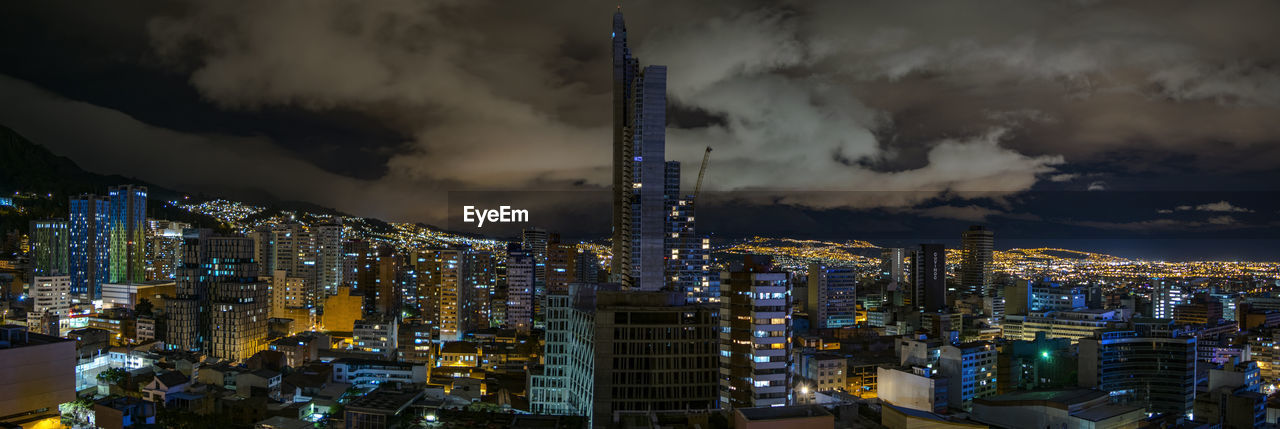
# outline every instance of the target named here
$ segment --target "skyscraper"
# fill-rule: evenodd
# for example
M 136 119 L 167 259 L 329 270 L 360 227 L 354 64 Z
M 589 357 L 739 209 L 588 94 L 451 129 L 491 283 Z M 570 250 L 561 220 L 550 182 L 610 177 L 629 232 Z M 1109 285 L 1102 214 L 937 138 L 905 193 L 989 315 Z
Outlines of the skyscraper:
M 815 328 L 838 328 L 856 324 L 857 308 L 856 283 L 856 271 L 849 267 L 827 267 L 814 263 L 809 266 L 808 275 L 807 300 L 811 321 L 811 326 Z
M 107 188 L 110 204 L 109 226 L 110 260 L 109 264 L 110 274 L 108 278 L 110 283 L 136 283 L 144 281 L 146 277 L 145 254 L 145 242 L 147 188 L 143 186 L 124 185 Z
M 60 276 L 69 274 L 69 254 L 70 247 L 68 222 L 64 220 L 42 220 L 30 222 L 30 237 L 33 272 L 35 276 Z
M 183 262 L 178 274 L 175 298 L 166 300 L 166 309 L 169 316 L 167 344 L 172 348 L 202 352 L 210 356 L 236 360 L 243 360 L 266 348 L 267 325 L 270 309 L 270 292 L 266 284 L 258 280 L 258 265 L 253 258 L 255 251 L 252 238 L 213 236 L 206 230 L 189 234 L 183 245 Z
M 463 333 L 491 327 L 491 315 L 492 303 L 496 282 L 496 269 L 493 254 L 487 251 L 468 250 L 462 254 L 462 284 L 460 288 L 460 328 Z
M 148 219 L 145 266 L 146 280 L 172 280 L 176 278 L 176 271 L 180 263 L 181 253 L 180 249 L 183 238 L 184 231 L 191 228 L 189 224 L 164 220 Z
M 913 304 L 917 309 L 926 312 L 937 312 L 946 307 L 946 255 L 944 246 L 940 244 L 921 244 L 920 249 L 916 251 L 912 258 L 914 291 Z
M 740 270 L 721 273 L 720 330 L 720 405 L 722 409 L 788 405 L 792 399 L 792 292 L 788 273 L 774 270 L 770 258 L 749 254 Z
M 512 243 L 507 248 L 506 271 L 507 296 L 505 314 L 505 323 L 507 327 L 525 333 L 529 332 L 532 327 L 533 319 L 533 299 L 535 272 L 535 258 L 533 254 L 524 250 L 520 244 Z
M 960 271 L 961 291 L 966 293 L 985 296 L 995 296 L 995 290 L 993 280 L 993 249 L 994 233 L 982 226 L 974 225 L 962 234 L 961 263 Z
M 100 284 L 108 282 L 109 250 L 108 230 L 109 226 L 109 210 L 110 202 L 108 198 L 91 195 L 84 195 L 70 198 L 69 211 L 69 268 L 72 279 L 71 294 L 92 300 L 101 297 Z
M 541 326 L 543 319 L 542 305 L 547 293 L 546 287 L 547 283 L 546 270 L 548 244 L 550 240 L 550 235 L 546 230 L 539 228 L 527 228 L 522 230 L 521 243 L 523 251 L 527 252 L 533 257 L 534 267 L 533 275 L 534 279 L 531 302 L 532 302 L 532 315 L 535 326 Z
M 316 279 L 318 283 L 318 293 L 325 295 L 331 295 L 337 293 L 338 287 L 343 284 L 343 228 L 340 217 L 333 220 L 313 227 L 314 231 L 315 250 L 316 254 L 315 261 Z
M 613 99 L 614 103 L 613 180 L 613 255 L 611 273 L 615 280 L 629 287 L 642 290 L 657 290 L 663 287 L 664 272 L 663 255 L 665 156 L 666 89 L 666 68 L 662 66 L 648 66 L 641 70 L 638 59 L 632 57 L 627 42 L 627 33 L 621 10 L 613 16 Z

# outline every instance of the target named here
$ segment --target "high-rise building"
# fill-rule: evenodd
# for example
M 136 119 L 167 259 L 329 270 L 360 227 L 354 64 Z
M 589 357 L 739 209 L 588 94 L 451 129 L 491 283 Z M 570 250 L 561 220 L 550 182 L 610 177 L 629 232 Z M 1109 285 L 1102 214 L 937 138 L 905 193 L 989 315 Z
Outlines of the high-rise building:
M 191 225 L 184 223 L 153 219 L 148 219 L 145 266 L 146 276 L 147 281 L 164 280 L 174 280 L 181 256 L 180 248 L 185 230 L 190 229 Z
M 575 266 L 575 281 L 585 283 L 597 283 L 599 280 L 599 271 L 600 267 L 597 254 L 592 250 L 583 248 L 579 250 L 576 256 Z
M 638 59 L 632 57 L 627 41 L 627 32 L 622 14 L 619 10 L 613 17 L 613 100 L 614 104 L 613 185 L 613 256 L 611 272 L 615 280 L 629 287 L 644 290 L 657 290 L 663 288 L 664 268 L 663 256 L 665 154 L 666 90 L 666 69 L 663 65 L 640 68 Z
M 666 282 L 670 289 L 684 292 L 689 303 L 714 303 L 719 301 L 718 278 L 713 279 L 711 274 L 710 239 L 696 235 L 695 201 L 692 196 L 680 197 L 680 163 L 675 161 L 667 161 L 666 166 L 664 188 L 664 202 L 666 210 L 664 253 L 666 260 Z
M 940 311 L 946 307 L 946 255 L 944 246 L 940 244 L 921 244 L 920 249 L 915 252 L 912 258 L 914 291 L 912 301 L 914 307 L 925 312 L 935 312 Z
M 576 282 L 576 267 L 578 253 L 576 245 L 572 243 L 561 243 L 558 237 L 553 235 L 553 239 L 547 245 L 545 267 L 545 274 L 547 294 L 560 293 L 567 291 L 570 283 Z
M 70 233 L 67 220 L 40 220 L 38 221 L 31 221 L 29 230 L 31 262 L 34 276 L 60 276 L 69 274 Z
M 680 414 L 717 408 L 718 393 L 717 328 L 719 324 L 715 308 L 705 304 L 688 304 L 683 294 L 675 292 L 615 291 L 599 290 L 596 297 L 594 339 L 594 369 L 592 387 L 592 427 L 614 427 L 620 413 L 669 411 Z
M 1197 339 L 1193 336 L 1181 335 L 1177 333 L 1142 332 L 1138 330 L 1119 330 L 1101 333 L 1097 338 L 1079 340 L 1079 382 L 1082 387 L 1095 387 L 1109 393 L 1115 401 L 1145 407 L 1150 413 L 1166 413 L 1176 416 L 1187 416 L 1192 410 L 1196 394 L 1196 367 Z
M 522 249 L 532 255 L 534 263 L 534 282 L 531 301 L 533 322 L 535 327 L 543 327 L 543 311 L 542 306 L 547 294 L 547 248 L 553 234 L 549 234 L 546 230 L 539 228 L 527 228 L 522 231 L 521 241 Z
M 109 213 L 110 202 L 109 198 L 90 195 L 84 195 L 70 198 L 69 211 L 69 268 L 72 279 L 72 294 L 92 300 L 100 297 L 100 285 L 107 282 L 109 278 Z
M 506 270 L 506 289 L 507 295 L 505 313 L 505 323 L 507 327 L 525 333 L 529 332 L 533 323 L 533 305 L 536 267 L 535 262 L 535 257 L 532 253 L 525 250 L 517 243 L 512 243 L 507 247 Z
M 468 250 L 462 254 L 462 283 L 460 287 L 460 328 L 463 333 L 470 332 L 491 327 L 491 312 L 496 283 L 496 269 L 493 253 L 486 251 Z
M 596 288 L 594 284 L 573 283 L 565 291 L 551 291 L 547 301 L 547 327 L 543 356 L 544 362 L 541 373 L 531 373 L 529 398 L 531 411 L 536 414 L 586 416 L 590 425 L 593 410 L 595 359 L 595 298 Z
M 1191 296 L 1187 293 L 1178 285 L 1170 281 L 1162 281 L 1158 279 L 1152 281 L 1156 284 L 1152 296 L 1152 317 L 1159 318 L 1173 318 L 1175 308 L 1179 305 L 1190 300 Z
M 287 277 L 302 279 L 305 285 L 306 304 L 310 307 L 316 306 L 325 293 L 318 280 L 319 271 L 317 267 L 318 259 L 316 231 L 304 225 L 297 223 L 290 223 L 276 226 L 272 230 L 270 255 L 273 261 L 268 265 L 274 270 L 285 271 Z
M 178 274 L 176 297 L 166 300 L 166 310 L 169 315 L 167 344 L 172 348 L 183 350 L 198 351 L 210 356 L 234 360 L 243 360 L 266 348 L 267 326 L 270 309 L 270 292 L 265 282 L 258 281 L 253 240 L 249 238 L 212 236 L 207 230 L 187 235 L 183 245 L 183 262 Z
M 881 276 L 887 281 L 889 285 L 905 285 L 904 280 L 906 272 L 904 262 L 906 255 L 906 249 L 900 248 L 884 248 L 881 253 L 881 262 L 880 266 Z
M 313 227 L 315 246 L 315 269 L 319 292 L 324 295 L 331 295 L 337 292 L 338 287 L 343 284 L 343 253 L 344 233 L 340 218 L 335 218 L 328 222 L 319 224 Z
M 109 253 L 110 257 L 108 281 L 112 283 L 133 283 L 146 281 L 146 266 L 145 262 L 146 248 L 145 240 L 147 188 L 143 186 L 124 185 L 108 188 L 109 203 Z
M 838 328 L 856 324 L 857 309 L 856 282 L 856 271 L 849 267 L 828 267 L 815 263 L 809 265 L 806 303 L 813 328 Z
M 961 261 L 960 272 L 961 290 L 966 293 L 987 296 L 995 296 L 993 272 L 993 255 L 994 233 L 982 226 L 972 226 L 962 234 Z
M 787 405 L 791 402 L 792 376 L 792 353 L 791 348 L 792 326 L 792 292 L 788 272 L 774 271 L 769 257 L 749 255 L 740 270 L 721 273 L 720 331 L 720 406 L 724 409 Z

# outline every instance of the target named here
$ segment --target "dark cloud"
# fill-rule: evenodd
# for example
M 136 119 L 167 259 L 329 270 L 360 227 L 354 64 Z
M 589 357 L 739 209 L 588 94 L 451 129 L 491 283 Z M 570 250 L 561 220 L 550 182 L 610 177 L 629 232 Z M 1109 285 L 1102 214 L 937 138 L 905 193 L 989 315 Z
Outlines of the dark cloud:
M 1248 0 L 1170 5 L 1159 1 L 947 1 L 914 2 L 750 1 L 657 1 L 625 4 L 633 48 L 644 63 L 669 65 L 673 119 L 668 134 L 668 158 L 685 162 L 687 186 L 707 144 L 715 148 L 705 187 L 713 191 L 746 191 L 747 199 L 816 208 L 910 208 L 942 198 L 1000 198 L 1047 186 L 1091 191 L 1146 186 L 1137 175 L 1191 187 L 1197 174 L 1254 174 L 1273 179 L 1280 163 L 1280 49 L 1276 49 L 1280 3 Z M 170 100 L 187 114 L 146 113 L 131 103 L 76 105 L 75 100 L 121 98 L 68 91 L 73 74 L 41 82 L 36 70 L 9 65 L 0 70 L 51 89 L 44 93 L 10 78 L 0 85 L 45 108 L 43 117 L 14 108 L 2 109 L 0 120 L 95 169 L 130 173 L 161 183 L 244 185 L 253 182 L 273 193 L 396 220 L 441 220 L 440 195 L 447 190 L 600 188 L 609 184 L 608 21 L 614 6 L 597 2 L 395 1 L 372 2 L 312 1 L 157 2 L 110 10 L 101 24 L 76 7 L 4 6 L 35 32 L 4 42 L 53 45 L 64 33 L 119 52 L 112 61 L 160 77 L 191 93 Z M 130 160 L 109 165 L 84 143 L 93 134 L 110 135 L 117 151 L 154 151 L 164 141 L 191 142 L 225 161 L 277 166 L 271 171 L 222 176 L 213 168 L 147 168 Z M 1015 212 L 958 201 L 916 213 L 974 220 Z M 55 118 L 92 110 L 99 129 L 59 130 Z M 298 114 L 292 133 L 249 118 Z M 173 87 L 128 80 L 141 91 Z M 804 194 L 810 191 L 886 191 Z

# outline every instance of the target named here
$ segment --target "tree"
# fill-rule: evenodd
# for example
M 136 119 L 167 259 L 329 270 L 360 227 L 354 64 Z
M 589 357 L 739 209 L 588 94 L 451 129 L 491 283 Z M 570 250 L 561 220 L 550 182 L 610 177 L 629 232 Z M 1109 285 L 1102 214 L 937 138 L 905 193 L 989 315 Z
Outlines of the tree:
M 128 372 L 122 368 L 112 368 L 100 372 L 97 376 L 97 381 L 110 385 L 114 385 L 123 382 L 128 375 Z

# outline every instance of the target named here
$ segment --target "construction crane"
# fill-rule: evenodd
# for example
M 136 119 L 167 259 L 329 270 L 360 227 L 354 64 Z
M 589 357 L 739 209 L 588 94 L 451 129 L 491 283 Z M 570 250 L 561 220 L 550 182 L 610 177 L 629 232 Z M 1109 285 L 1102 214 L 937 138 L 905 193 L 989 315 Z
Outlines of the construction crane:
M 707 146 L 704 155 L 701 165 L 693 196 L 693 200 L 696 202 L 701 189 L 702 184 L 706 169 L 707 169 L 710 154 L 712 150 L 711 146 Z

